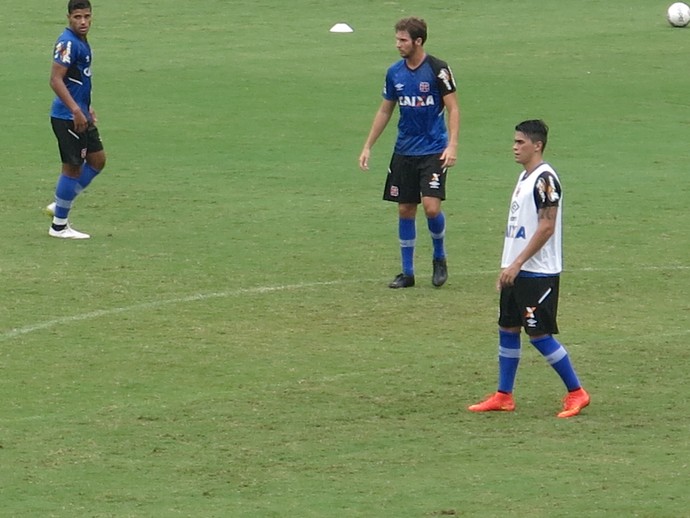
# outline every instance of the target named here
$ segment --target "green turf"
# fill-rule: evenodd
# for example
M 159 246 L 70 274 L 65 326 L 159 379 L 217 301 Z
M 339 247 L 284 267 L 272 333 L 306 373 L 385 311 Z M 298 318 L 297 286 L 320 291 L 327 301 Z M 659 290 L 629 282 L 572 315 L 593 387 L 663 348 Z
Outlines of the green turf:
M 689 404 L 686 389 L 690 321 L 687 204 L 690 30 L 667 27 L 664 2 L 438 2 L 205 1 L 96 2 L 94 12 L 94 101 L 109 158 L 107 169 L 79 199 L 71 217 L 75 227 L 94 235 L 88 242 L 66 242 L 47 238 L 48 219 L 39 211 L 50 199 L 58 171 L 56 146 L 48 122 L 50 49 L 63 24 L 63 2 L 28 1 L 3 7 L 0 96 L 4 101 L 2 253 L 0 257 L 0 485 L 2 516 L 249 517 L 613 516 L 674 517 L 688 515 Z M 475 416 L 464 409 L 495 388 L 496 276 L 509 195 L 518 171 L 510 154 L 513 124 L 532 117 L 544 117 L 553 129 L 546 156 L 558 169 L 566 190 L 566 271 L 561 282 L 560 335 L 592 397 L 592 405 L 574 420 L 555 419 L 564 388 L 538 354 L 526 346 L 517 382 L 517 412 Z M 446 207 L 450 281 L 439 291 L 430 284 L 430 245 L 423 220 L 418 224 L 418 287 L 400 292 L 385 288 L 399 268 L 395 208 L 379 199 L 395 132 L 393 123 L 373 150 L 370 173 L 359 172 L 356 160 L 378 104 L 385 68 L 396 59 L 392 23 L 411 13 L 424 16 L 431 25 L 427 51 L 449 61 L 457 76 L 463 117 L 459 163 L 450 176 Z M 356 28 L 353 34 L 330 34 L 327 29 L 341 20 Z

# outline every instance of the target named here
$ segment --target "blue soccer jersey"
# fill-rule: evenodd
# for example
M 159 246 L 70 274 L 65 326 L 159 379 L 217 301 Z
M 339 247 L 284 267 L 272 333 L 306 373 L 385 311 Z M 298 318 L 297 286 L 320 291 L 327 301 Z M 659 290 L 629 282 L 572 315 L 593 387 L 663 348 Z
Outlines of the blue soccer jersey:
M 447 146 L 448 137 L 444 116 L 444 96 L 457 90 L 452 72 L 446 63 L 428 54 L 419 68 L 411 70 L 403 59 L 395 63 L 387 71 L 383 95 L 385 99 L 397 102 L 400 112 L 398 127 L 398 137 L 394 148 L 395 153 L 408 156 L 418 156 L 442 153 Z
M 87 41 L 82 39 L 69 28 L 66 28 L 57 40 L 55 47 L 53 61 L 58 64 L 68 69 L 64 79 L 67 89 L 86 117 L 90 119 L 89 109 L 91 102 L 91 70 L 92 54 L 91 49 Z M 57 95 L 51 106 L 51 117 L 60 119 L 73 120 L 73 114 Z

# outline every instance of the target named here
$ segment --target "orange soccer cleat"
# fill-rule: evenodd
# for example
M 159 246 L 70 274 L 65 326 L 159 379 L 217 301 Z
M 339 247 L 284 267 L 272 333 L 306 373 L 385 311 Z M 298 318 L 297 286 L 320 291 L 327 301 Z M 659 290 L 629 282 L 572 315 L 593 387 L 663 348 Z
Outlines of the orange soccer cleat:
M 515 403 L 513 399 L 512 394 L 500 392 L 496 392 L 481 402 L 468 407 L 468 410 L 475 412 L 498 411 L 513 411 L 515 408 Z
M 590 395 L 582 388 L 578 389 L 568 393 L 563 400 L 563 410 L 557 414 L 557 417 L 562 418 L 568 418 L 579 414 L 582 409 L 589 405 L 590 401 Z

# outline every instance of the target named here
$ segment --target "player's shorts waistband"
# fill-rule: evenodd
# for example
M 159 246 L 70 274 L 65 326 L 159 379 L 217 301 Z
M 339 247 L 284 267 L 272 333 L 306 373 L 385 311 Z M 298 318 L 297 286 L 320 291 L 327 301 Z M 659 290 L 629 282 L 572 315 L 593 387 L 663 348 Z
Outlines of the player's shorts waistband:
M 541 273 L 535 272 L 523 271 L 521 270 L 518 275 L 518 277 L 531 278 L 537 278 L 558 277 L 561 273 L 553 274 Z

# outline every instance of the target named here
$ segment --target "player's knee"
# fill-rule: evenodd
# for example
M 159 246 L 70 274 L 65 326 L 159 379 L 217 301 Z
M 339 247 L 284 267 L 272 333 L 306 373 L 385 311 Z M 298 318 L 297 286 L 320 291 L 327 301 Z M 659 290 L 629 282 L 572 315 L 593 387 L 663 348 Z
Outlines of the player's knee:
M 438 216 L 441 212 L 441 200 L 436 198 L 425 197 L 423 200 L 423 205 L 426 217 L 429 218 L 434 218 Z
M 99 172 L 103 170 L 106 164 L 106 157 L 103 153 L 102 155 L 90 157 L 87 157 L 87 163 L 93 168 Z
M 413 219 L 416 217 L 417 207 L 415 204 L 406 204 L 400 203 L 398 209 L 399 217 L 405 219 Z
M 431 219 L 435 218 L 441 213 L 441 209 L 440 206 L 425 206 L 425 214 L 427 218 Z

